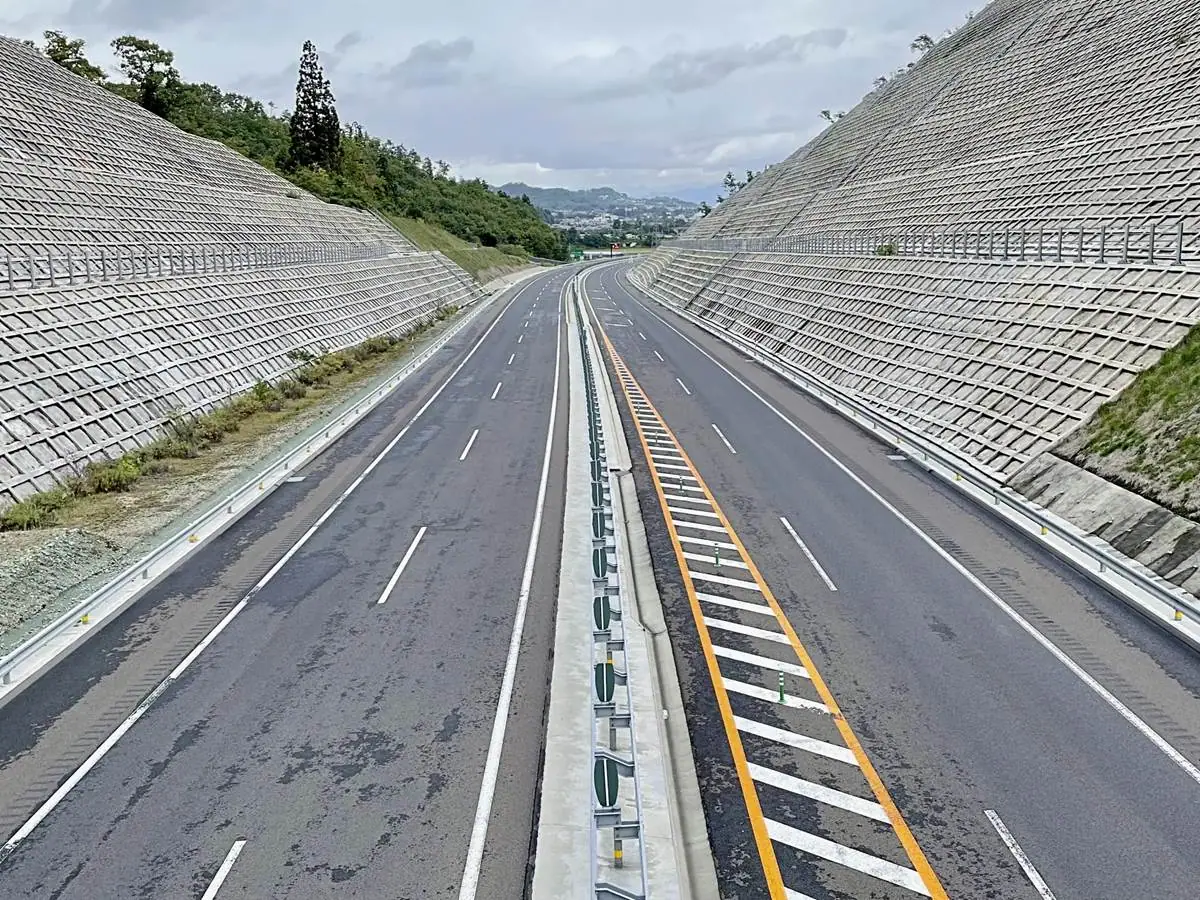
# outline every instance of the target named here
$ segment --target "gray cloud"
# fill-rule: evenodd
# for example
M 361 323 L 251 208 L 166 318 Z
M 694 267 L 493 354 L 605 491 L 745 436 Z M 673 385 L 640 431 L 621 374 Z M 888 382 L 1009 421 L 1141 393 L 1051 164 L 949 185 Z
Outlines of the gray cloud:
M 465 36 L 450 42 L 435 40 L 426 41 L 413 47 L 405 59 L 388 70 L 385 77 L 391 82 L 404 87 L 430 87 L 451 85 L 460 81 L 463 74 L 462 64 L 469 60 L 475 51 L 474 42 Z
M 677 51 L 661 57 L 643 70 L 630 73 L 608 83 L 589 87 L 577 94 L 580 99 L 603 100 L 625 98 L 665 91 L 676 94 L 705 89 L 721 82 L 740 70 L 760 68 L 779 63 L 801 63 L 813 48 L 837 49 L 846 41 L 847 31 L 843 28 L 825 28 L 798 35 L 780 35 L 766 42 L 747 44 L 729 44 L 688 52 Z
M 912 60 L 908 44 L 920 32 L 938 36 L 984 0 L 765 0 L 731 4 L 726 0 L 660 0 L 638 8 L 636 17 L 608 15 L 565 16 L 553 0 L 450 0 L 429 4 L 396 3 L 392 0 L 148 0 L 0 0 L 0 31 L 37 40 L 46 27 L 86 39 L 92 61 L 113 68 L 107 43 L 122 33 L 143 34 L 173 52 L 184 79 L 215 84 L 286 108 L 293 104 L 299 48 L 307 38 L 317 43 L 344 121 L 360 121 L 371 133 L 450 161 L 461 176 L 575 187 L 610 185 L 633 192 L 687 193 L 700 188 L 711 201 L 726 169 L 756 169 L 787 156 L 822 130 L 821 109 L 848 109 L 870 90 L 871 80 Z M 459 37 L 468 21 L 472 38 Z
M 354 30 L 345 34 L 338 40 L 334 46 L 334 53 L 343 54 L 363 41 L 363 37 L 360 31 Z

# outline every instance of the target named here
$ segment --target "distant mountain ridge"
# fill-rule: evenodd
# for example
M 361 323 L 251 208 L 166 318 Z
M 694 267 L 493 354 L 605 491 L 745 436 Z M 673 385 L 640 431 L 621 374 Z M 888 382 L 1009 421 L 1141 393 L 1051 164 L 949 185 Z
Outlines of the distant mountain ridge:
M 563 188 L 540 188 L 517 182 L 503 185 L 498 189 L 511 196 L 527 195 L 535 207 L 557 214 L 578 215 L 594 215 L 609 214 L 624 218 L 633 218 L 639 216 L 672 214 L 688 217 L 699 209 L 699 205 L 690 201 L 669 197 L 635 198 L 609 187 L 580 190 L 571 190 Z

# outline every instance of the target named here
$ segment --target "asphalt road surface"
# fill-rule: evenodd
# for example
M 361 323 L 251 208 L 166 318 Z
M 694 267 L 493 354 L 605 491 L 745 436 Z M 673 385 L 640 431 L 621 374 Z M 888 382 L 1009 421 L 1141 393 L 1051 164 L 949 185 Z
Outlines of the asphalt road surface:
M 199 897 L 216 888 L 220 898 L 336 897 L 458 897 L 477 813 L 535 519 L 542 517 L 510 707 L 478 873 L 477 897 L 521 897 L 531 860 L 550 660 L 565 464 L 565 390 L 547 450 L 556 371 L 564 384 L 567 366 L 559 366 L 563 270 L 540 276 L 499 299 L 359 426 L 188 564 L 0 712 L 0 824 L 16 835 L 59 786 L 71 788 L 0 864 L 0 896 L 89 900 Z M 126 729 L 76 784 L 71 774 L 119 728 Z M 225 625 L 178 677 L 151 692 L 223 621 Z M 546 502 L 539 508 L 539 486 L 548 452 Z M 253 587 L 286 557 L 265 585 Z
M 617 266 L 592 271 L 586 283 L 591 302 L 617 352 L 709 487 L 789 619 L 950 897 L 1080 900 L 1195 899 L 1200 876 L 1195 836 L 1200 833 L 1200 666 L 1194 656 L 1123 606 L 905 461 L 889 458 L 887 448 L 720 342 L 640 295 Z M 765 897 L 761 864 L 727 771 L 730 752 L 680 579 L 679 564 L 643 457 L 634 465 L 680 672 L 724 897 Z M 772 842 L 793 897 L 901 897 L 893 884 L 847 891 L 826 862 L 795 849 L 794 833 L 774 832 Z M 800 829 L 811 826 L 810 809 L 787 786 L 757 783 L 764 816 L 783 808 Z M 850 828 L 866 814 L 842 811 L 818 824 L 838 823 L 848 846 L 887 856 L 873 835 Z M 1038 892 L 985 810 L 997 817 L 1045 884 Z M 733 634 L 727 646 L 762 656 L 773 641 Z M 682 471 L 667 449 L 655 456 L 659 474 Z M 1014 614 L 1066 655 L 1074 670 L 1037 641 Z M 712 524 L 716 514 L 702 512 L 672 516 Z M 742 729 L 748 755 L 764 740 Z M 739 603 L 762 596 L 733 584 Z M 729 568 L 730 549 L 722 573 L 744 583 L 749 577 Z M 683 496 L 693 485 L 668 481 L 668 490 Z

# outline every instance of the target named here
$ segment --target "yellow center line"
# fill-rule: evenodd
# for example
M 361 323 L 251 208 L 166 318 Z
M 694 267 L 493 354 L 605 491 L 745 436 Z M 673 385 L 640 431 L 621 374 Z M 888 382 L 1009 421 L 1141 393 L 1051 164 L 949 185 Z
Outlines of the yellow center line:
M 810 675 L 812 684 L 829 710 L 846 745 L 857 761 L 879 804 L 885 811 L 914 869 L 922 880 L 932 900 L 948 900 L 945 890 L 811 658 L 767 583 L 694 464 L 620 357 L 604 330 L 600 327 L 600 333 L 622 383 L 622 389 L 631 408 L 638 407 L 651 412 L 659 427 L 674 444 L 751 573 L 800 662 Z M 688 597 L 739 779 L 772 900 L 785 900 L 785 888 L 737 727 L 733 720 L 732 710 L 695 588 L 689 576 L 683 549 L 670 513 L 663 486 L 653 465 L 648 467 L 657 493 Z M 650 449 L 640 421 L 634 421 L 647 459 Z

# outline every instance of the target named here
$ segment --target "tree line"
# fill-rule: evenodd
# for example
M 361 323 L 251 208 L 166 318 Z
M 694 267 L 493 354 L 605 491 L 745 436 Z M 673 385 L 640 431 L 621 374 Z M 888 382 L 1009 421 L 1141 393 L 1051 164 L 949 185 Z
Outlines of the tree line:
M 515 245 L 536 256 L 564 260 L 568 251 L 562 234 L 549 227 L 526 197 L 514 198 L 493 190 L 484 180 L 455 178 L 446 162 L 434 161 L 411 148 L 371 135 L 358 123 L 341 124 L 331 83 L 322 69 L 316 45 L 306 41 L 301 52 L 294 109 L 277 113 L 272 105 L 209 84 L 185 82 L 174 65 L 174 53 L 144 38 L 126 34 L 111 41 L 122 78 L 112 78 L 87 58 L 85 41 L 54 31 L 45 31 L 43 46 L 25 42 L 65 69 L 135 103 L 188 132 L 219 141 L 327 201 L 428 221 L 463 239 L 486 246 Z

